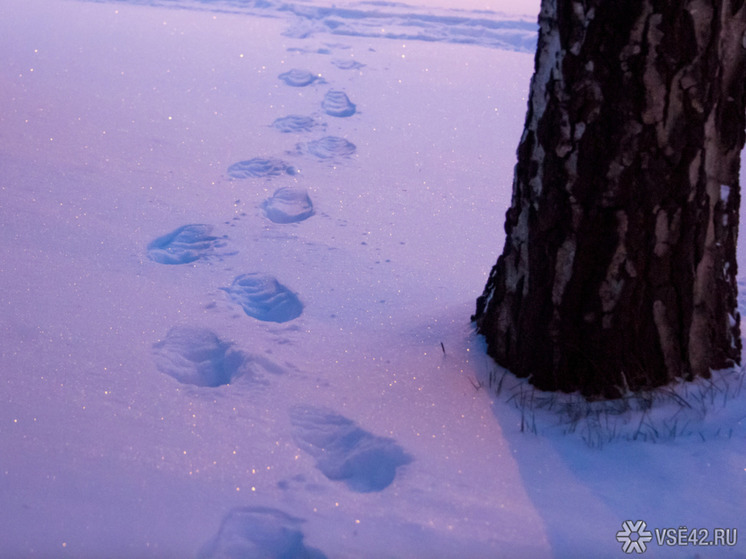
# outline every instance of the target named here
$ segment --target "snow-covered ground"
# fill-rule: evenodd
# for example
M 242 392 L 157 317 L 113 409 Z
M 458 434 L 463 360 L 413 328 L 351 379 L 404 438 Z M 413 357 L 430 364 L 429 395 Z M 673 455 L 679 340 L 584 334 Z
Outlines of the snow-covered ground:
M 645 520 L 648 529 L 738 529 L 737 547 L 676 547 L 649 542 L 647 555 L 655 557 L 746 557 L 746 390 L 737 379 L 679 388 L 691 407 L 676 404 L 677 396 L 647 412 L 601 412 L 573 403 L 564 415 L 545 411 L 547 402 L 491 363 L 468 320 L 504 239 L 502 227 L 532 67 L 537 3 L 497 0 L 382 2 L 152 0 L 148 1 L 3 0 L 0 6 L 0 548 L 1 558 L 296 557 L 366 558 L 625 557 L 616 535 L 627 521 Z

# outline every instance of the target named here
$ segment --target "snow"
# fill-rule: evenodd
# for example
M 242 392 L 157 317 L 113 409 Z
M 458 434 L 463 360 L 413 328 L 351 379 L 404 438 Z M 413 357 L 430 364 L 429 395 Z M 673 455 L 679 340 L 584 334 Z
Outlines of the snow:
M 745 396 L 737 375 L 716 376 L 714 382 L 682 387 L 652 410 L 600 410 L 570 399 L 546 399 L 490 362 L 468 319 L 504 240 L 502 224 L 527 103 L 538 5 L 494 0 L 386 2 L 259 2 L 5 0 L 0 7 L 0 166 L 0 504 L 0 557 L 427 557 L 613 557 L 623 555 L 616 534 L 626 521 L 646 521 L 648 528 L 734 528 L 743 533 L 746 496 Z M 741 542 L 736 548 L 652 547 L 655 557 L 745 557 Z M 546 409 L 551 402 L 566 410 L 564 417 Z M 700 403 L 683 409 L 676 398 Z
M 721 185 L 720 188 L 720 200 L 724 203 L 722 204 L 727 204 L 728 202 L 731 190 L 731 187 L 727 185 Z

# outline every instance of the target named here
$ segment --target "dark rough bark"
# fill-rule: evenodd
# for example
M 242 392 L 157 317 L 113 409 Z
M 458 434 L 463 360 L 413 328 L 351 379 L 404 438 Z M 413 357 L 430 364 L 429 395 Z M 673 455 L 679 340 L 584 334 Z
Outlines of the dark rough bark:
M 662 385 L 676 378 L 708 377 L 711 370 L 731 366 L 740 360 L 741 347 L 737 301 L 735 245 L 738 227 L 740 151 L 744 146 L 746 61 L 746 8 L 743 1 L 543 0 L 539 18 L 540 32 L 525 128 L 519 147 L 511 207 L 506 214 L 506 243 L 472 317 L 497 362 L 545 390 L 580 391 L 590 397 L 616 397 L 625 392 Z

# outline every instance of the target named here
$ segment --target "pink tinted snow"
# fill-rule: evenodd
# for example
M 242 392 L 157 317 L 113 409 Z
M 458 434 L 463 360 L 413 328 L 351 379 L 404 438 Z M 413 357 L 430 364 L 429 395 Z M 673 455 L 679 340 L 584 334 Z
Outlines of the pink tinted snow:
M 0 9 L 2 181 L 0 188 L 0 371 L 0 556 L 208 556 L 230 544 L 267 551 L 274 544 L 333 557 L 539 557 L 619 554 L 615 535 L 624 520 L 642 518 L 676 526 L 729 527 L 743 501 L 743 447 L 725 443 L 675 448 L 622 446 L 603 455 L 565 438 L 520 435 L 520 413 L 478 384 L 493 367 L 467 321 L 502 243 L 502 216 L 509 201 L 515 150 L 521 132 L 533 56 L 479 45 L 320 34 L 288 37 L 288 21 L 275 17 L 80 1 L 6 0 Z M 336 434 L 335 421 L 369 434 L 345 449 L 335 467 L 390 446 L 407 454 L 369 493 L 358 493 L 317 466 L 322 454 L 293 423 L 296 406 L 333 410 L 310 426 Z M 254 274 L 268 274 L 300 296 L 304 311 L 283 323 L 250 317 L 223 288 Z M 148 245 L 187 224 L 208 224 L 209 236 L 186 244 L 197 254 L 168 265 L 148 257 Z M 283 187 L 309 193 L 314 213 L 302 221 L 268 219 L 265 203 Z M 355 145 L 354 157 L 314 158 L 291 150 L 326 137 L 344 138 Z M 254 159 L 288 161 L 298 172 L 230 179 L 229 166 Z M 346 91 L 358 109 L 347 118 L 329 117 L 320 104 L 331 88 Z M 520 13 L 524 4 L 468 0 L 458 3 L 459 17 L 484 9 Z M 294 68 L 311 68 L 324 77 L 303 87 L 288 87 L 277 77 Z M 286 115 L 311 116 L 315 127 L 281 132 L 271 124 Z M 414 8 L 390 3 L 396 14 L 448 9 L 454 2 L 419 0 Z M 248 375 L 228 357 L 239 355 Z

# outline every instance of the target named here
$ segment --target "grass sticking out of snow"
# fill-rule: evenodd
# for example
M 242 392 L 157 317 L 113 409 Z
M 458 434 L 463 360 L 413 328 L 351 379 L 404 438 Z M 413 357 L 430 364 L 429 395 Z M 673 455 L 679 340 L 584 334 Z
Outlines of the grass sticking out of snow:
M 604 401 L 589 401 L 578 393 L 566 394 L 541 391 L 503 369 L 492 369 L 486 381 L 488 388 L 501 399 L 516 410 L 516 421 L 520 432 L 537 435 L 565 435 L 579 438 L 590 448 L 601 448 L 607 444 L 622 441 L 634 441 L 654 443 L 670 442 L 682 439 L 699 439 L 703 441 L 721 439 L 746 438 L 746 369 L 742 367 L 713 372 L 710 379 L 699 378 L 690 382 L 680 382 L 651 390 L 630 393 L 619 399 Z M 486 383 L 478 382 L 474 387 L 482 387 Z

